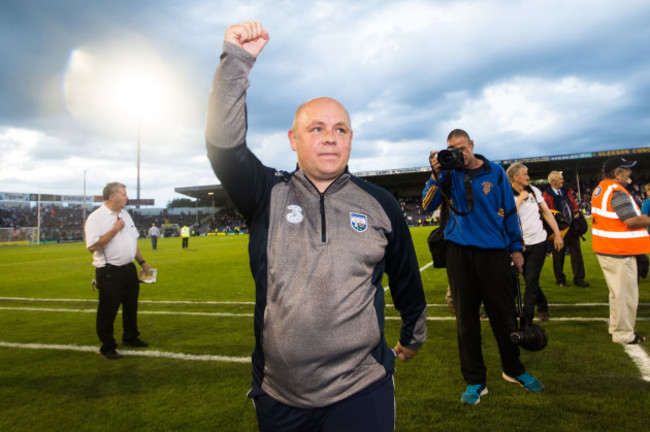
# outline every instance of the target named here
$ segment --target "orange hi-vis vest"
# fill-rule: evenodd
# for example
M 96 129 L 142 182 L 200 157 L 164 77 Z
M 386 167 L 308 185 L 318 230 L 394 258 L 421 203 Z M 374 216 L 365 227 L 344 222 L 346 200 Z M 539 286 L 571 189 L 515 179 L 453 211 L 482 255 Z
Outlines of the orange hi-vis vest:
M 650 236 L 646 228 L 631 229 L 622 221 L 618 217 L 612 206 L 611 201 L 615 191 L 619 191 L 627 194 L 635 209 L 636 213 L 640 216 L 640 210 L 627 190 L 615 180 L 605 179 L 597 186 L 592 195 L 592 249 L 597 253 L 612 255 L 636 255 L 650 253 Z

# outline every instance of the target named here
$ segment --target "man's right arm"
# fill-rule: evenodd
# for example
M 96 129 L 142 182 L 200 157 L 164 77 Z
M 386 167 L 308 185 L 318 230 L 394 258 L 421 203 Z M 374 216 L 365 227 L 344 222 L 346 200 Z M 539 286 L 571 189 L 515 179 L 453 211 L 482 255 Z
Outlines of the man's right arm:
M 220 63 L 215 74 L 211 91 L 209 96 L 206 135 L 208 151 L 212 148 L 232 148 L 245 143 L 247 125 L 245 97 L 249 85 L 248 76 L 258 56 L 269 39 L 268 34 L 257 21 L 230 26 L 226 31 Z
M 97 241 L 90 245 L 87 245 L 87 249 L 92 253 L 103 248 L 125 227 L 125 223 L 123 219 L 119 218 L 114 224 L 112 228 L 108 231 L 99 237 Z M 87 229 L 87 236 L 92 237 L 92 234 L 88 234 L 93 230 L 88 228 Z
M 206 131 L 206 144 L 208 156 L 214 171 L 236 206 L 247 218 L 253 215 L 261 198 L 265 192 L 266 183 L 259 180 L 266 170 L 263 165 L 250 151 L 246 146 L 247 121 L 246 104 L 246 92 L 250 84 L 248 76 L 259 54 L 268 40 L 268 35 L 258 22 L 249 22 L 229 27 L 226 33 L 220 63 L 215 74 L 208 102 L 208 111 Z
M 442 202 L 442 198 L 439 187 L 438 183 L 433 178 L 429 178 L 422 193 L 422 208 L 424 212 L 433 212 L 439 207 Z

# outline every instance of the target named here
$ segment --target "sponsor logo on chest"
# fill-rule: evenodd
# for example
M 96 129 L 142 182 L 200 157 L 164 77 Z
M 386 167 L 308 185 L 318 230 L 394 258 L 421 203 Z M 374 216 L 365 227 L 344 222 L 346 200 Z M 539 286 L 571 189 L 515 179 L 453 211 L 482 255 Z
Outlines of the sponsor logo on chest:
M 355 231 L 359 232 L 363 232 L 367 230 L 368 226 L 368 216 L 364 214 L 356 213 L 350 213 L 350 225 Z M 285 218 L 289 223 L 294 224 L 300 224 L 304 219 L 303 209 L 300 206 L 292 204 L 292 205 L 287 206 L 287 211 Z

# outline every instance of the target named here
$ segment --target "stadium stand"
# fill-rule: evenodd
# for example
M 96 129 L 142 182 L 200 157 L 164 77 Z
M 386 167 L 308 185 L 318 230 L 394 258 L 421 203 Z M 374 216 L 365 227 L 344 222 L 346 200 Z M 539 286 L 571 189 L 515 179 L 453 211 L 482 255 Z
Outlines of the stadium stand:
M 590 212 L 591 193 L 598 183 L 598 175 L 604 161 L 611 156 L 621 156 L 638 161 L 632 176 L 633 182 L 628 189 L 639 205 L 647 198 L 642 185 L 650 182 L 650 146 L 640 148 L 495 161 L 506 168 L 512 163 L 519 162 L 527 165 L 532 182 L 543 190 L 547 186 L 546 177 L 551 170 L 563 171 L 566 185 L 574 189 L 579 206 L 588 216 Z M 129 207 L 129 211 L 144 238 L 152 222 L 160 225 L 188 225 L 196 236 L 215 233 L 246 232 L 245 220 L 236 210 L 220 185 L 177 187 L 175 192 L 194 198 L 212 200 L 214 212 L 207 208 L 142 210 Z M 421 191 L 430 173 L 429 167 L 362 172 L 355 175 L 389 190 L 398 200 L 407 223 L 412 227 L 437 223 L 432 214 L 422 214 L 420 199 Z M 83 240 L 83 206 L 79 204 L 49 203 L 41 203 L 41 217 L 40 240 L 62 242 Z M 0 229 L 14 229 L 37 226 L 38 211 L 34 202 L 16 202 L 0 200 Z M 178 235 L 174 230 L 169 230 L 164 235 Z M 85 214 L 90 213 L 94 207 L 88 206 Z

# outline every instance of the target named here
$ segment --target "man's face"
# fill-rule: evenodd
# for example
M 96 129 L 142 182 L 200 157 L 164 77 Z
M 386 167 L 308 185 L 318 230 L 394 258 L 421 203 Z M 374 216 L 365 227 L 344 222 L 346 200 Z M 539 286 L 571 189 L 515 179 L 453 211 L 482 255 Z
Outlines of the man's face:
M 128 198 L 125 187 L 120 187 L 118 191 L 110 195 L 109 199 L 114 208 L 120 210 L 126 207 L 126 205 Z
M 344 172 L 349 160 L 353 133 L 351 129 L 349 116 L 341 104 L 331 98 L 319 98 L 307 102 L 300 110 L 294 122 L 294 128 L 290 130 L 288 134 L 292 150 L 297 152 L 298 165 L 314 183 L 332 181 Z
M 519 171 L 514 177 L 514 183 L 522 187 L 524 187 L 528 185 L 529 177 L 527 168 L 523 168 L 519 170 Z
M 616 177 L 617 181 L 623 185 L 627 185 L 631 183 L 631 179 L 630 178 L 632 171 L 628 169 L 621 169 L 621 170 L 617 172 Z
M 475 158 L 473 151 L 474 145 L 473 141 L 469 140 L 465 137 L 451 138 L 447 143 L 448 147 L 453 147 L 462 151 L 464 159 L 464 166 L 465 168 L 469 167 Z
M 555 176 L 555 178 L 551 182 L 551 186 L 555 189 L 559 189 L 563 186 L 564 182 L 564 180 L 562 174 Z

